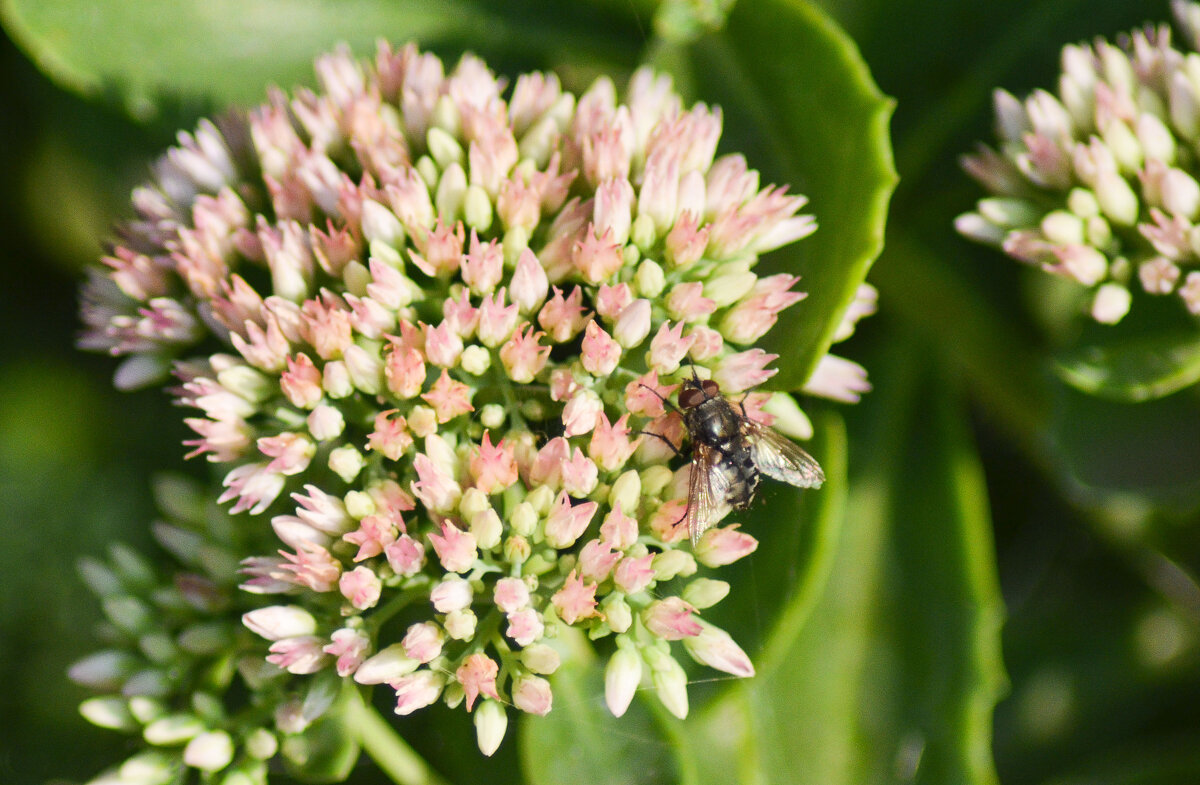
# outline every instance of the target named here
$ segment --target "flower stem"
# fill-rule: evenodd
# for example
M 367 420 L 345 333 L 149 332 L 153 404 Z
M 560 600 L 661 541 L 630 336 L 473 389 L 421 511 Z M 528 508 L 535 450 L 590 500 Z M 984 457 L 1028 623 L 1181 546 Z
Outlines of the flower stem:
M 448 785 L 401 737 L 368 701 L 352 701 L 352 726 L 357 729 L 363 748 L 371 758 L 396 785 Z

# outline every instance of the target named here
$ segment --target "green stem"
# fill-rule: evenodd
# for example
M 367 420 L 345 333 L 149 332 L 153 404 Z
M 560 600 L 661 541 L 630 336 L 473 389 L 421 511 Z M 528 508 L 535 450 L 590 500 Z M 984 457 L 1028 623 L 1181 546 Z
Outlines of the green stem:
M 351 726 L 356 729 L 364 750 L 386 775 L 397 785 L 449 785 L 400 736 L 368 701 L 350 701 L 351 708 Z

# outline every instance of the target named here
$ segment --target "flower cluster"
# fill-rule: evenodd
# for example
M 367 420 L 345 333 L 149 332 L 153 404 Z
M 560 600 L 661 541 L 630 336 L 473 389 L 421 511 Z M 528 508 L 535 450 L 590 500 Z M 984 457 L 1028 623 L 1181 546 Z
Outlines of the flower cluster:
M 1177 295 L 1192 315 L 1200 315 L 1200 174 L 1196 154 L 1200 140 L 1200 54 L 1195 51 L 1200 22 L 1200 6 L 1175 0 L 1173 8 L 1187 36 L 1191 51 L 1174 49 L 1167 25 L 1135 31 L 1116 44 L 1105 41 L 1064 47 L 1058 94 L 1037 90 L 1022 102 L 1002 89 L 995 93 L 999 150 L 984 146 L 962 160 L 966 171 L 995 196 L 980 200 L 975 211 L 959 217 L 955 226 L 965 236 L 1002 247 L 1012 257 L 1092 288 L 1091 316 L 1100 323 L 1120 322 L 1130 308 L 1134 295 Z
M 771 376 L 774 356 L 752 346 L 801 297 L 793 275 L 757 276 L 756 257 L 815 230 L 803 198 L 766 185 L 740 155 L 716 156 L 722 114 L 702 104 L 686 109 L 666 78 L 640 69 L 620 103 L 613 82 L 601 77 L 578 99 L 547 74 L 523 74 L 510 91 L 476 58 L 465 56 L 449 74 L 432 55 L 382 45 L 368 64 L 340 52 L 317 61 L 320 92 L 279 93 L 245 116 L 202 125 L 160 161 L 155 182 L 135 192 L 137 215 L 85 294 L 86 345 L 124 356 L 116 383 L 136 387 L 174 370 L 180 404 L 193 408 L 191 454 L 225 466 L 222 500 L 236 513 L 267 514 L 283 548 L 244 560 L 243 588 L 272 602 L 245 614 L 245 626 L 270 642 L 268 662 L 292 674 L 334 673 L 363 685 L 387 684 L 402 715 L 439 701 L 473 712 L 481 750 L 491 755 L 505 734 L 508 707 L 543 715 L 553 706 L 549 680 L 561 658 L 552 641 L 573 629 L 593 639 L 615 637 L 606 686 L 608 706 L 620 716 L 645 678 L 673 714 L 688 712 L 684 671 L 672 654 L 673 641 L 700 663 L 743 677 L 754 673 L 750 660 L 725 632 L 700 618 L 730 587 L 696 572 L 741 559 L 757 541 L 734 524 L 709 529 L 693 552 L 681 527 L 689 467 L 671 468 L 685 431 L 669 401 L 684 373 L 714 378 L 726 393 L 742 393 L 749 416 L 803 434 L 808 422 L 789 396 L 748 392 Z M 827 355 L 810 381 L 809 392 L 852 401 L 868 387 L 861 366 Z M 836 335 L 845 339 L 874 303 L 866 286 Z
M 148 747 L 92 782 L 99 784 L 181 782 L 187 768 L 228 783 L 266 783 L 269 760 L 299 739 L 314 718 L 304 707 L 304 685 L 265 661 L 266 647 L 239 623 L 238 612 L 250 606 L 250 598 L 237 590 L 236 560 L 245 547 L 230 519 L 194 486 L 163 477 L 156 488 L 166 518 L 155 525 L 153 534 L 180 567 L 163 581 L 152 564 L 132 550 L 115 544 L 107 561 L 85 558 L 80 570 L 102 604 L 107 621 L 101 631 L 106 647 L 73 664 L 68 676 L 99 694 L 80 705 L 82 715 L 98 726 L 140 735 Z

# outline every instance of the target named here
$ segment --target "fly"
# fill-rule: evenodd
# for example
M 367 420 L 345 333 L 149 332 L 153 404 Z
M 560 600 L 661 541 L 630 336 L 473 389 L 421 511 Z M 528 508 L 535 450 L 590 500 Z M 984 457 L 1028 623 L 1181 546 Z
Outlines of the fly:
M 743 404 L 732 402 L 722 394 L 716 381 L 698 378 L 693 368 L 693 378 L 683 382 L 678 398 L 678 407 L 663 399 L 669 405 L 681 414 L 692 449 L 687 507 L 681 522 L 685 521 L 693 546 L 697 543 L 702 533 L 725 514 L 728 508 L 743 510 L 752 504 L 762 475 L 801 488 L 817 488 L 824 482 L 824 474 L 816 460 L 794 443 L 774 430 L 749 418 Z M 664 440 L 679 454 L 679 449 L 660 434 L 648 434 Z

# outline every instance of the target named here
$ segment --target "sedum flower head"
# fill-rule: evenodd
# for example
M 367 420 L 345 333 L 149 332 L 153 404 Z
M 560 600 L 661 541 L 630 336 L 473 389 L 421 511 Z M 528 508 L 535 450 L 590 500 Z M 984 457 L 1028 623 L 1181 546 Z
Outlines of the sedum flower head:
M 977 153 L 963 157 L 964 168 L 992 194 L 955 222 L 958 230 L 968 237 L 1000 247 L 1012 257 L 1077 282 L 1091 290 L 1091 316 L 1101 323 L 1116 323 L 1124 317 L 1136 297 L 1177 296 L 1192 315 L 1200 315 L 1200 171 L 1195 154 L 1200 137 L 1200 53 L 1195 52 L 1200 21 L 1200 6 L 1176 0 L 1172 6 L 1187 36 L 1187 49 L 1174 48 L 1167 25 L 1135 30 L 1114 44 L 1106 41 L 1064 47 L 1058 91 L 1037 90 L 1022 101 L 1002 89 L 994 93 L 999 147 L 981 146 Z
M 245 625 L 269 642 L 268 663 L 296 675 L 326 672 L 393 690 L 397 714 L 408 714 L 438 701 L 473 712 L 481 749 L 490 755 L 505 734 L 507 708 L 545 715 L 554 700 L 547 678 L 560 664 L 553 640 L 572 628 L 593 639 L 616 638 L 607 702 L 618 715 L 644 676 L 672 712 L 686 713 L 686 683 L 675 653 L 742 677 L 754 673 L 749 659 L 727 634 L 697 616 L 729 590 L 696 573 L 751 554 L 758 542 L 733 524 L 708 530 L 693 554 L 682 527 L 688 471 L 658 434 L 678 446 L 684 434 L 680 416 L 664 404 L 693 369 L 735 395 L 770 379 L 774 356 L 752 346 L 800 298 L 795 275 L 757 276 L 757 256 L 815 231 L 803 197 L 763 184 L 741 155 L 716 156 L 722 114 L 703 104 L 685 108 L 667 78 L 640 69 L 620 99 L 607 77 L 576 98 L 550 74 L 522 74 L 510 90 L 477 59 L 465 56 L 449 74 L 432 55 L 382 46 L 369 64 L 341 52 L 318 60 L 319 92 L 274 93 L 266 106 L 182 136 L 134 198 L 138 215 L 87 290 L 84 344 L 123 356 L 118 384 L 144 384 L 170 366 L 179 380 L 178 401 L 193 410 L 191 453 L 224 467 L 222 501 L 234 512 L 268 516 L 279 546 L 243 561 L 244 588 L 273 602 L 245 614 Z M 810 382 L 815 393 L 854 401 L 867 387 L 861 366 L 828 356 Z M 769 403 L 794 434 L 808 423 L 789 397 Z M 768 394 L 748 392 L 743 403 L 751 417 L 769 423 Z M 873 291 L 865 286 L 838 337 L 873 308 Z

